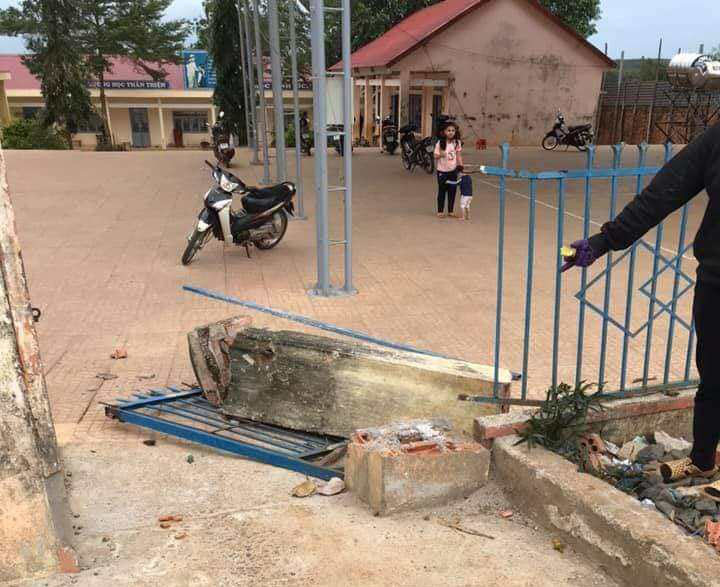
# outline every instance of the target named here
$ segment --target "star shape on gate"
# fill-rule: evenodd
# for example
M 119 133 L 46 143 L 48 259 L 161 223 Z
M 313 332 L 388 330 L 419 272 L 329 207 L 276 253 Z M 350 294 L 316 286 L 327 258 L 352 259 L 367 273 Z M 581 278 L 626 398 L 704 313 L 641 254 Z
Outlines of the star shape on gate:
M 684 272 L 679 266 L 680 261 L 687 251 L 692 247 L 692 243 L 683 248 L 677 255 L 670 259 L 655 251 L 655 247 L 641 239 L 632 247 L 613 260 L 611 264 L 589 282 L 574 296 L 581 302 L 624 333 L 633 338 L 647 328 L 649 324 L 662 314 L 666 312 L 685 328 L 690 331 L 693 326 L 675 312 L 677 301 L 694 287 L 695 281 Z M 647 321 L 637 329 L 633 331 L 604 311 L 603 307 L 599 307 L 587 299 L 587 293 L 590 288 L 607 276 L 610 271 L 627 257 L 635 250 L 640 247 L 645 248 L 656 258 L 659 265 L 657 272 L 641 285 L 637 290 L 650 299 L 651 303 L 659 307 Z M 668 303 L 659 299 L 654 291 L 653 284 L 667 270 L 675 271 L 675 281 L 673 287 L 674 295 Z

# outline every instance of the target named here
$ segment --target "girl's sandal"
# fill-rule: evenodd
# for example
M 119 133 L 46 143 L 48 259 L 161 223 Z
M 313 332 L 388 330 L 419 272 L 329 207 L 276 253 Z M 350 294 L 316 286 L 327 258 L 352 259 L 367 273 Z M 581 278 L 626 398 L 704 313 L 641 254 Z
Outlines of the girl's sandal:
M 712 478 L 718 471 L 717 467 L 707 471 L 703 471 L 693 464 L 691 458 L 685 458 L 660 464 L 659 471 L 665 483 L 676 481 L 689 477 L 698 478 Z
M 446 216 L 446 214 L 444 213 L 438 213 L 437 216 L 439 218 L 445 218 Z
M 702 496 L 717 502 L 720 502 L 720 480 L 700 487 L 700 493 Z

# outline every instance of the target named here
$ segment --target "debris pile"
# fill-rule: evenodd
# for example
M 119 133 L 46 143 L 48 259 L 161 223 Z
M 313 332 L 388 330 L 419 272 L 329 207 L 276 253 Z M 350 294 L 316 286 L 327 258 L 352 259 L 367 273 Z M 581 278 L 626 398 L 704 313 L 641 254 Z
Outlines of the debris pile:
M 675 438 L 660 430 L 649 436 L 638 436 L 619 447 L 593 434 L 582 437 L 578 443 L 577 462 L 580 469 L 603 479 L 620 490 L 638 499 L 645 507 L 659 511 L 676 524 L 692 535 L 716 537 L 715 524 L 720 521 L 720 509 L 718 500 L 703 491 L 712 482 L 720 481 L 720 472 L 709 478 L 688 477 L 674 482 L 664 482 L 659 468 L 663 463 L 684 459 L 690 455 L 691 443 L 683 439 Z

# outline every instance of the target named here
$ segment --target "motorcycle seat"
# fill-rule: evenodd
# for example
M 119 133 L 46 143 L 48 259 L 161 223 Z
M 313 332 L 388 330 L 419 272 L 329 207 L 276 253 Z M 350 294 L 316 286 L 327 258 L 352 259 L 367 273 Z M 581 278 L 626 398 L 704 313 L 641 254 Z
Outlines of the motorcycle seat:
M 249 188 L 247 194 L 241 198 L 243 208 L 250 213 L 259 213 L 291 198 L 295 192 L 295 188 L 292 183 L 286 182 L 265 188 L 257 188 L 255 187 Z
M 404 126 L 399 129 L 399 132 L 404 134 L 417 131 L 417 127 L 413 124 L 409 124 Z
M 569 129 L 571 132 L 581 130 L 588 130 L 590 129 L 592 125 L 590 124 L 584 124 L 586 125 L 570 126 L 569 125 Z

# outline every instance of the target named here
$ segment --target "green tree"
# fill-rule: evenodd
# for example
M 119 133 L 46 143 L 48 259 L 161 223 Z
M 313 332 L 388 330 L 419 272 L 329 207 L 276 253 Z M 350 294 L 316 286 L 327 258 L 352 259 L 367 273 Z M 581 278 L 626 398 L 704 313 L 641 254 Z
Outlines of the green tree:
M 245 114 L 243 95 L 243 75 L 237 7 L 236 0 L 212 0 L 205 5 L 208 21 L 208 49 L 213 59 L 217 81 L 214 93 L 214 102 L 220 111 L 224 112 L 224 123 L 230 132 L 247 141 L 245 130 Z
M 167 75 L 163 65 L 181 62 L 180 52 L 189 33 L 189 26 L 186 20 L 163 21 L 163 15 L 173 0 L 76 0 L 81 9 L 80 36 L 82 49 L 88 57 L 88 66 L 95 79 L 99 82 L 101 106 L 106 135 L 112 143 L 108 125 L 109 114 L 104 84 L 105 74 L 112 71 L 112 57 L 125 58 L 133 62 L 137 70 L 145 73 L 155 80 L 163 80 Z
M 601 15 L 600 0 L 540 0 L 541 3 L 552 13 L 559 18 L 585 38 L 589 37 L 597 32 L 596 24 Z
M 79 13 L 74 3 L 69 0 L 24 0 L 18 8 L 13 7 L 0 12 L 0 33 L 15 36 L 23 36 L 29 53 L 21 58 L 24 64 L 41 82 L 41 91 L 46 103 L 41 122 L 46 126 L 56 125 L 62 129 L 67 139 L 69 133 L 74 131 L 77 124 L 88 119 L 92 111 L 90 95 L 86 85 L 88 74 L 86 61 L 79 47 L 76 31 Z

